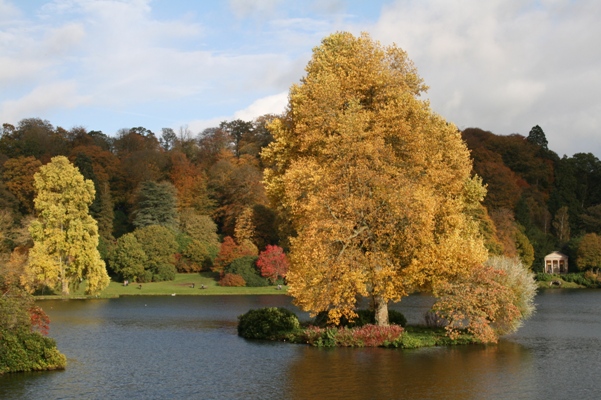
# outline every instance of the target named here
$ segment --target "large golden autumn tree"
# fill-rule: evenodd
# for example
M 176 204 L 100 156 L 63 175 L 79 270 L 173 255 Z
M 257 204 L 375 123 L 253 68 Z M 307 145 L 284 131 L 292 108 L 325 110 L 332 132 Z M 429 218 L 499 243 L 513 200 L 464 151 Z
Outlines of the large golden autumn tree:
M 79 284 L 83 279 L 87 280 L 86 294 L 96 294 L 107 286 L 110 280 L 104 263 L 97 248 L 99 239 L 97 222 L 90 216 L 88 208 L 95 196 L 94 183 L 90 180 L 86 180 L 75 166 L 64 156 L 56 156 L 34 175 L 34 184 L 37 194 L 34 200 L 36 215 L 29 228 L 34 244 L 29 254 L 29 270 L 34 282 L 60 289 L 63 295 L 68 295 L 70 286 Z
M 456 127 L 431 111 L 428 102 L 418 98 L 427 89 L 406 53 L 396 46 L 383 46 L 365 34 L 358 37 L 342 32 L 326 37 L 315 50 L 300 84 L 291 87 L 287 112 L 269 126 L 275 140 L 261 153 L 267 165 L 264 180 L 267 192 L 294 234 L 290 241 L 290 269 L 287 278 L 297 306 L 314 313 L 327 310 L 331 321 L 337 322 L 341 316 L 354 318 L 358 297 L 372 298 L 378 325 L 388 324 L 388 302 L 399 300 L 414 290 L 436 290 L 437 284 L 464 274 L 485 261 L 487 254 L 470 211 L 479 204 L 486 192 L 479 179 L 470 177 L 471 165 L 469 153 Z

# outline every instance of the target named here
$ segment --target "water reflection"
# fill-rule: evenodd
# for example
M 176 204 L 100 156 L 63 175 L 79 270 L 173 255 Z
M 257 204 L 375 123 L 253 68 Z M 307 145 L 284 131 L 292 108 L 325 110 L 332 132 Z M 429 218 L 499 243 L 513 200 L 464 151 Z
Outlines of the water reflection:
M 514 388 L 524 389 L 530 377 L 530 352 L 524 346 L 510 342 L 503 342 L 498 346 L 479 346 L 419 349 L 410 351 L 379 349 L 328 349 L 302 348 L 302 355 L 290 367 L 287 374 L 292 392 L 291 398 L 298 399 L 321 398 L 374 399 L 406 398 L 417 399 L 456 399 L 513 398 Z
M 249 341 L 239 338 L 236 333 L 237 317 L 250 309 L 268 306 L 283 306 L 297 311 L 286 296 L 271 296 L 127 297 L 118 299 L 87 301 L 50 301 L 39 303 L 52 318 L 51 335 L 68 358 L 67 371 L 5 375 L 0 377 L 0 399 L 163 399 L 167 398 L 240 399 L 311 399 L 315 398 L 346 399 L 529 399 L 600 398 L 601 392 L 597 387 L 597 375 L 601 368 L 601 314 L 597 311 L 601 300 L 601 291 L 562 291 L 542 292 L 537 296 L 538 310 L 536 315 L 517 333 L 492 346 L 467 346 L 411 350 L 369 349 L 323 349 L 283 343 Z M 392 307 L 403 312 L 413 324 L 420 321 L 433 300 L 425 296 L 413 296 Z

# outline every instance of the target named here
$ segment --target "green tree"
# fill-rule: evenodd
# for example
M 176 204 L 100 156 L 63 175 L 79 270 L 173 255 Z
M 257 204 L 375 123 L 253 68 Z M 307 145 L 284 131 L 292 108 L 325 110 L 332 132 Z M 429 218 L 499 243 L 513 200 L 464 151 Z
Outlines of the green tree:
M 117 240 L 116 245 L 110 257 L 110 266 L 114 272 L 118 274 L 120 278 L 135 281 L 140 281 L 144 278 L 145 270 L 145 266 L 148 262 L 148 258 L 141 245 L 138 241 L 133 233 L 129 233 L 122 236 Z
M 190 260 L 193 268 L 188 268 L 192 270 L 207 269 L 212 267 L 220 248 L 219 237 L 217 233 L 217 226 L 209 216 L 197 214 L 191 210 L 185 210 L 181 213 L 180 224 L 180 230 L 191 239 L 188 242 L 181 251 L 183 256 Z
M 168 182 L 159 183 L 151 181 L 147 181 L 142 183 L 139 191 L 138 198 L 137 208 L 134 214 L 133 225 L 138 228 L 154 225 L 160 225 L 173 228 L 176 228 L 178 224 L 177 201 L 176 191 L 173 185 Z
M 217 226 L 213 220 L 207 215 L 198 214 L 190 210 L 183 210 L 180 220 L 180 230 L 196 240 L 202 241 L 214 246 L 219 247 L 219 237 L 217 233 Z
M 94 199 L 94 186 L 92 181 L 84 179 L 77 169 L 63 156 L 57 156 L 48 164 L 40 168 L 39 172 L 35 174 L 34 178 L 37 195 L 34 202 L 38 217 L 30 224 L 30 231 L 34 244 L 30 252 L 29 267 L 39 283 L 60 288 L 63 295 L 68 295 L 70 286 L 79 284 L 80 280 L 87 279 L 86 293 L 94 295 L 109 285 L 109 279 L 105 265 L 98 251 L 98 236 L 97 223 L 89 214 L 88 207 Z
M 314 51 L 301 84 L 291 87 L 287 113 L 269 126 L 275 140 L 261 153 L 267 166 L 264 180 L 269 196 L 297 235 L 291 239 L 289 289 L 298 306 L 313 313 L 328 311 L 330 320 L 337 322 L 342 316 L 353 319 L 358 295 L 373 299 L 377 324 L 388 325 L 388 301 L 398 301 L 415 289 L 432 290 L 449 277 L 465 273 L 486 259 L 486 250 L 478 232 L 478 223 L 465 213 L 469 204 L 480 202 L 486 193 L 479 180 L 470 177 L 472 167 L 468 151 L 457 128 L 431 111 L 428 102 L 417 99 L 426 88 L 405 52 L 395 46 L 383 47 L 365 34 L 357 38 L 348 33 L 336 33 L 324 39 Z
M 542 129 L 538 124 L 531 129 L 527 138 L 527 141 L 537 145 L 546 150 L 548 150 L 548 142 L 545 135 L 543 130 Z
M 172 150 L 175 145 L 177 139 L 177 135 L 175 133 L 172 128 L 162 128 L 161 138 L 159 140 L 160 143 L 163 148 L 167 151 Z
M 597 205 L 589 207 L 585 210 L 585 213 L 581 215 L 583 225 L 586 229 L 587 232 L 591 232 L 601 234 L 601 204 L 597 204 Z
M 235 156 L 239 158 L 241 154 L 241 147 L 244 139 L 252 135 L 252 132 L 254 128 L 252 122 L 243 121 L 243 120 L 238 119 L 230 122 L 225 121 L 221 122 L 219 128 L 229 134 L 231 138 L 234 145 L 234 152 Z
M 137 240 L 142 246 L 142 248 L 148 259 L 145 270 L 150 271 L 145 280 L 149 281 L 149 275 L 152 281 L 159 281 L 174 280 L 176 271 L 175 264 L 175 255 L 178 249 L 176 238 L 174 231 L 164 226 L 156 225 L 150 225 L 145 227 L 137 229 L 133 232 Z
M 224 274 L 232 274 L 241 276 L 248 287 L 257 287 L 268 286 L 269 282 L 266 278 L 262 277 L 256 267 L 256 262 L 258 258 L 255 256 L 242 256 L 244 257 L 237 258 L 225 267 Z
M 529 239 L 523 232 L 523 228 L 518 225 L 518 229 L 515 230 L 514 234 L 514 238 L 516 246 L 517 254 L 520 260 L 526 268 L 531 268 L 535 258 L 535 253 L 534 248 Z

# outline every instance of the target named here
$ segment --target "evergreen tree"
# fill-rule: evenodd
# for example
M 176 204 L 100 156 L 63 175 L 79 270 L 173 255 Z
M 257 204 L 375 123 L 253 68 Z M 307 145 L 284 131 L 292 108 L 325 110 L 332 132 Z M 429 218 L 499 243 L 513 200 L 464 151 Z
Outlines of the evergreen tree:
M 544 131 L 542 129 L 538 124 L 531 129 L 527 138 L 528 141 L 535 144 L 539 146 L 545 150 L 548 150 L 548 142 L 545 135 Z
M 167 182 L 158 183 L 153 181 L 142 182 L 138 195 L 137 209 L 134 213 L 133 225 L 137 228 L 140 228 L 152 225 L 160 225 L 173 228 L 178 227 L 177 198 L 176 191 L 174 187 L 171 183 Z

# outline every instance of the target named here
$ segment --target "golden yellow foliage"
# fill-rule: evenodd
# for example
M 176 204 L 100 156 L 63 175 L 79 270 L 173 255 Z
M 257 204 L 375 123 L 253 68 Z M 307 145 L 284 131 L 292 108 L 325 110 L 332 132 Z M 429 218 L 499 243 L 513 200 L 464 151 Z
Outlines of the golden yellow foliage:
M 237 243 L 240 244 L 245 241 L 253 243 L 255 234 L 255 226 L 253 220 L 253 211 L 252 207 L 246 207 L 242 212 L 236 219 L 235 232 L 234 236 Z
M 316 313 L 328 309 L 331 320 L 336 321 L 342 316 L 353 317 L 357 296 L 371 296 L 376 303 L 378 323 L 387 324 L 387 302 L 399 300 L 415 289 L 429 289 L 439 281 L 463 273 L 486 259 L 486 253 L 476 223 L 464 212 L 469 206 L 481 201 L 485 192 L 479 180 L 470 178 L 471 164 L 468 151 L 456 127 L 432 112 L 428 103 L 417 98 L 426 88 L 405 52 L 395 46 L 384 47 L 365 34 L 357 38 L 348 33 L 336 33 L 324 39 L 314 51 L 301 84 L 291 87 L 287 113 L 269 126 L 275 140 L 261 153 L 266 165 L 264 181 L 269 196 L 296 234 L 291 240 L 289 291 L 302 309 Z
M 70 285 L 76 285 L 84 279 L 88 280 L 86 293 L 95 294 L 108 286 L 110 280 L 105 265 L 98 251 L 98 229 L 96 221 L 89 215 L 88 207 L 94 199 L 95 191 L 93 181 L 85 180 L 77 168 L 72 165 L 65 156 L 57 156 L 48 164 L 41 167 L 34 177 L 37 195 L 34 201 L 37 217 L 29 226 L 34 245 L 29 254 L 29 271 L 37 283 L 53 287 L 59 287 L 64 295 L 68 295 Z

